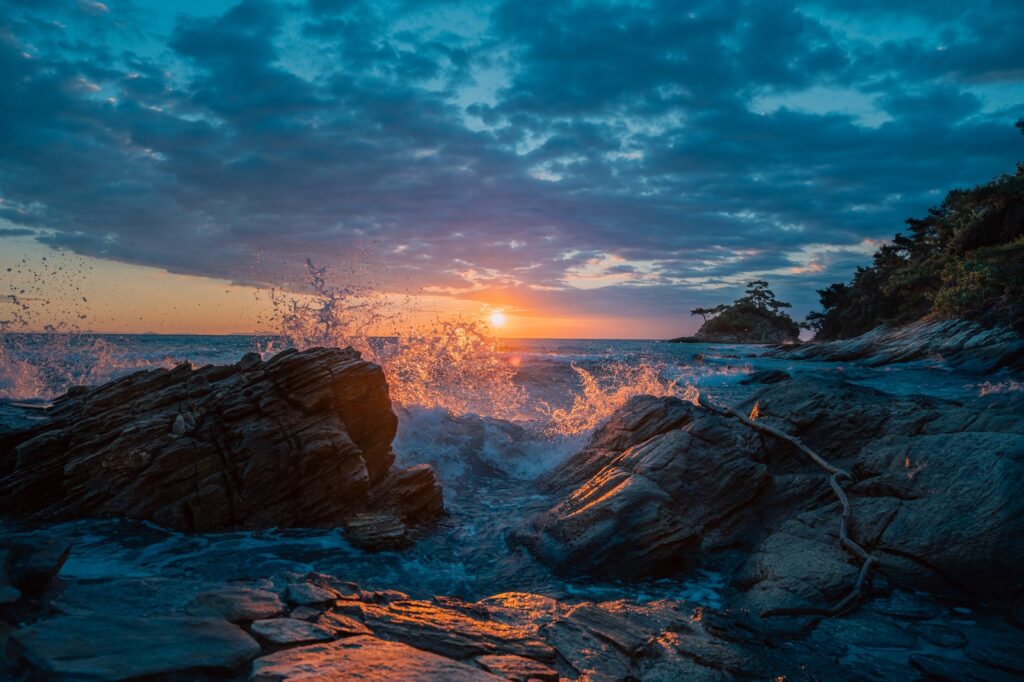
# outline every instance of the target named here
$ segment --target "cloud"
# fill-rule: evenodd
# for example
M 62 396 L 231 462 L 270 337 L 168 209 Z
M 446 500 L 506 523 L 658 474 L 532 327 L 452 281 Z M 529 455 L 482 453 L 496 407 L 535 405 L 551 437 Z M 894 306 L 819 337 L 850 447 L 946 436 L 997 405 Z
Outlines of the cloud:
M 289 265 L 312 255 L 324 263 L 362 261 L 384 288 L 477 297 L 513 296 L 546 311 L 557 305 L 601 315 L 682 311 L 738 293 L 744 278 L 765 275 L 803 311 L 815 301 L 814 288 L 848 276 L 867 256 L 861 244 L 891 236 L 909 215 L 921 214 L 950 188 L 978 183 L 1012 167 L 1021 156 L 1020 135 L 1011 124 L 1024 113 L 1024 50 L 1013 29 L 1024 17 L 1019 3 L 1001 1 L 937 11 L 916 3 L 885 4 L 885 11 L 850 13 L 844 3 L 696 2 L 682 10 L 677 2 L 555 4 L 530 0 L 486 4 L 319 1 L 291 5 L 245 0 L 219 13 L 171 16 L 161 4 L 50 2 L 7 2 L 0 25 L 0 80 L 6 88 L 0 126 L 0 218 L 50 244 L 105 258 L 242 281 L 284 281 Z

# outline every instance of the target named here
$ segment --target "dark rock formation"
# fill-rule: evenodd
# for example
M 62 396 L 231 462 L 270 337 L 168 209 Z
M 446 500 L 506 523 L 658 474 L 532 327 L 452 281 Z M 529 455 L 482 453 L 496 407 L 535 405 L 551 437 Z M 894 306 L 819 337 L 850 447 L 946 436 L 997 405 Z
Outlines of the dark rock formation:
M 676 400 L 647 398 L 632 400 L 582 451 L 551 476 L 564 500 L 524 524 L 511 538 L 560 571 L 622 577 L 665 574 L 698 563 L 733 572 L 733 584 L 743 593 L 739 602 L 754 609 L 830 605 L 849 592 L 860 568 L 837 542 L 839 507 L 823 473 L 792 445 L 756 431 L 738 421 Z M 794 378 L 765 386 L 740 407 L 745 414 L 757 403 L 761 420 L 799 438 L 818 453 L 852 472 L 853 480 L 844 484 L 852 504 L 851 536 L 880 560 L 875 577 L 909 589 L 976 597 L 1012 597 L 1024 589 L 1024 578 L 1016 568 L 1024 561 L 1024 427 L 1024 397 L 991 396 L 967 404 L 918 396 L 900 397 L 825 376 Z M 627 424 L 644 440 L 635 444 Z
M 842 361 L 853 361 L 875 366 L 918 360 L 937 359 L 964 371 L 986 374 L 1001 369 L 1024 370 L 1024 339 L 1011 329 L 1003 327 L 986 327 L 972 321 L 925 318 L 907 325 L 894 327 L 882 325 L 862 335 L 848 339 L 781 347 L 770 352 L 771 356 L 805 360 Z
M 767 467 L 748 458 L 748 442 L 729 420 L 672 399 L 660 399 L 665 412 L 688 412 L 690 420 L 643 420 L 642 426 L 651 431 L 654 423 L 668 428 L 621 453 L 611 444 L 626 444 L 608 437 L 624 422 L 636 421 L 634 417 L 613 420 L 614 427 L 603 430 L 584 456 L 575 459 L 590 468 L 600 461 L 604 465 L 551 510 L 536 516 L 511 537 L 531 550 L 538 558 L 561 570 L 606 576 L 633 577 L 675 573 L 696 560 L 702 544 L 727 542 L 734 529 L 743 527 L 742 517 L 750 512 L 750 504 L 768 481 Z M 634 401 L 631 405 L 650 415 L 650 402 Z
M 45 423 L 0 438 L 0 511 L 34 520 L 113 516 L 152 521 L 171 528 L 194 531 L 341 524 L 347 516 L 372 508 L 387 508 L 403 525 L 436 518 L 443 510 L 441 492 L 430 468 L 422 465 L 405 472 L 389 472 L 394 456 L 390 446 L 397 427 L 382 369 L 361 359 L 357 351 L 319 348 L 303 352 L 288 350 L 263 363 L 252 353 L 233 366 L 189 367 L 139 372 L 97 388 L 73 392 L 58 400 Z
M 129 616 L 107 615 L 102 617 L 83 617 L 67 616 L 54 618 L 20 629 L 12 634 L 8 653 L 39 679 L 66 680 L 124 680 L 175 675 L 182 676 L 206 673 L 236 674 L 261 652 L 257 642 L 237 626 L 220 619 L 170 616 L 143 618 Z

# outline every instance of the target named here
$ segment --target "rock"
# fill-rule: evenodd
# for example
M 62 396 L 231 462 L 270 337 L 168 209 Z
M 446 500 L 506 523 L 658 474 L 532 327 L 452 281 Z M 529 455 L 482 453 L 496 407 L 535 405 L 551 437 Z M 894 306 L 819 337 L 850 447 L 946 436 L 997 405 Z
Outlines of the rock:
M 528 682 L 536 680 L 543 682 L 558 682 L 559 676 L 557 671 L 539 662 L 518 656 L 510 655 L 485 655 L 477 658 L 476 662 L 485 670 L 495 674 L 504 679 L 519 682 Z
M 0 549 L 0 607 L 16 602 L 21 596 L 21 591 L 10 583 L 8 570 L 10 551 L 6 549 Z
M 184 531 L 332 525 L 384 498 L 373 494 L 376 486 L 385 482 L 402 498 L 390 501 L 412 523 L 438 512 L 441 492 L 427 466 L 388 476 L 394 457 L 391 446 L 397 425 L 382 370 L 352 350 L 318 348 L 300 352 L 288 350 L 263 363 L 247 358 L 237 365 L 192 369 L 189 365 L 139 372 L 76 395 L 66 395 L 55 402 L 48 420 L 3 438 L 0 449 L 0 512 L 34 520 L 56 520 L 89 517 L 120 517 L 149 521 Z
M 283 613 L 284 605 L 278 595 L 266 590 L 243 587 L 231 587 L 200 593 L 185 607 L 189 614 L 195 616 L 218 617 L 236 623 L 248 622 L 272 618 Z
M 731 534 L 769 478 L 765 465 L 749 460 L 747 443 L 737 436 L 735 424 L 700 408 L 692 408 L 694 419 L 686 425 L 654 437 L 616 456 L 611 456 L 607 464 L 553 508 L 529 520 L 512 534 L 510 540 L 526 547 L 541 560 L 562 572 L 621 577 L 668 575 L 699 562 L 699 546 L 707 540 L 722 541 Z M 564 480 L 575 479 L 575 473 L 557 474 Z M 581 459 L 573 458 L 566 466 L 576 466 Z
M 432 467 L 427 464 L 420 464 L 401 471 L 394 471 L 372 491 L 370 508 L 375 511 L 392 513 L 408 524 L 418 524 L 433 521 L 441 517 L 444 513 L 443 493 Z
M 289 612 L 289 617 L 301 620 L 310 621 L 318 619 L 322 614 L 323 612 L 321 608 L 310 606 L 298 606 Z
M 261 640 L 277 647 L 294 646 L 319 642 L 325 642 L 334 639 L 333 633 L 325 628 L 309 622 L 292 618 L 273 618 L 254 621 L 249 630 Z
M 867 447 L 855 465 L 856 476 L 876 493 L 884 492 L 902 499 L 876 545 L 890 576 L 905 586 L 938 591 L 948 590 L 950 582 L 970 595 L 1014 595 L 1024 588 L 1024 577 L 1018 569 L 1024 561 L 1024 497 L 1018 493 L 1024 483 L 1024 435 L 997 433 L 958 433 L 884 438 Z
M 785 371 L 772 369 L 754 371 L 738 382 L 743 385 L 766 384 L 774 384 L 788 379 L 792 376 Z
M 894 327 L 882 325 L 858 337 L 836 341 L 808 343 L 797 346 L 785 346 L 770 352 L 770 356 L 807 360 L 840 361 L 856 361 L 875 366 L 940 357 L 944 363 L 962 370 L 987 375 L 1001 369 L 1024 370 L 1024 340 L 1013 330 L 1003 327 L 987 328 L 972 321 L 926 318 L 907 325 Z
M 930 600 L 914 596 L 904 591 L 897 591 L 885 599 L 876 600 L 872 602 L 872 609 L 878 613 L 898 619 L 915 620 L 926 620 L 936 617 L 940 612 L 940 607 Z
M 408 546 L 411 542 L 405 525 L 399 516 L 393 513 L 378 513 L 355 514 L 345 518 L 344 523 L 346 538 L 353 546 L 371 551 L 396 550 Z
M 315 576 L 307 576 L 307 579 L 301 582 L 292 582 L 286 587 L 285 597 L 289 603 L 298 606 L 309 606 L 321 608 L 333 605 L 343 594 L 323 580 L 317 581 Z
M 1006 627 L 998 630 L 989 629 L 979 630 L 971 630 L 968 634 L 968 641 L 963 652 L 972 660 L 1001 670 L 1024 676 L 1024 637 L 1015 629 Z
M 334 611 L 327 611 L 316 621 L 319 626 L 328 630 L 338 637 L 344 637 L 360 635 L 369 635 L 374 633 L 364 624 L 356 619 Z
M 250 682 L 284 682 L 291 680 L 415 680 L 443 682 L 459 682 L 496 681 L 504 679 L 478 668 L 399 643 L 366 636 L 360 636 L 327 643 L 289 649 L 255 660 L 250 678 Z
M 17 630 L 10 636 L 9 653 L 17 663 L 41 679 L 127 680 L 147 677 L 196 675 L 202 673 L 235 674 L 260 653 L 259 645 L 237 626 L 217 618 L 171 617 L 140 618 L 108 615 L 101 617 L 57 617 Z
M 348 602 L 339 604 L 339 611 L 358 618 L 378 636 L 403 642 L 416 648 L 457 659 L 464 659 L 487 654 L 512 654 L 548 663 L 555 659 L 552 648 L 539 639 L 536 627 L 521 627 L 491 620 L 483 609 L 475 615 L 470 615 L 467 610 L 441 606 L 428 601 L 406 600 L 381 605 L 361 602 Z
M 584 483 L 612 461 L 619 454 L 654 437 L 683 426 L 693 420 L 693 405 L 674 397 L 660 397 L 641 395 L 630 398 L 625 405 L 613 414 L 608 421 L 594 432 L 587 447 L 573 456 L 562 465 L 546 475 L 542 487 L 549 491 L 566 492 Z
M 56 538 L 34 536 L 20 538 L 7 546 L 8 559 L 7 570 L 10 584 L 25 595 L 37 597 L 42 595 L 59 573 L 70 552 L 71 546 L 67 541 Z
M 936 623 L 913 623 L 908 627 L 907 631 L 934 645 L 945 648 L 962 648 L 966 643 L 967 639 L 963 632 L 958 629 L 949 626 Z
M 932 655 L 918 654 L 912 654 L 909 660 L 912 667 L 925 674 L 927 679 L 945 682 L 1019 682 L 1021 677 L 973 662 Z

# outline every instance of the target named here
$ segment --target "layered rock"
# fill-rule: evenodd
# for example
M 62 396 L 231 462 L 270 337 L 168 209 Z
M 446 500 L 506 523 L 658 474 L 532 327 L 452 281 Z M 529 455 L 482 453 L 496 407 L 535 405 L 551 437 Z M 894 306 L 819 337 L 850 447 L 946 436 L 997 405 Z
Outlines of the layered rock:
M 986 327 L 972 321 L 925 318 L 917 322 L 903 326 L 882 325 L 862 335 L 849 339 L 782 347 L 773 351 L 769 355 L 794 359 L 836 361 L 856 361 L 875 366 L 918 360 L 937 359 L 962 370 L 983 374 L 1002 369 L 1024 370 L 1024 340 L 1013 330 L 1003 327 Z
M 665 574 L 698 564 L 731 571 L 743 604 L 753 608 L 828 606 L 846 595 L 856 579 L 860 565 L 838 544 L 839 505 L 828 486 L 826 475 L 789 443 L 760 433 L 736 420 L 670 399 L 634 399 L 576 456 L 552 477 L 563 500 L 530 520 L 510 537 L 562 572 L 621 577 Z M 852 504 L 851 536 L 879 559 L 876 577 L 909 588 L 974 597 L 1015 597 L 1024 587 L 1018 567 L 1024 558 L 1024 428 L 1024 397 L 992 397 L 967 404 L 917 396 L 899 397 L 826 376 L 789 379 L 775 377 L 740 407 L 746 414 L 756 403 L 761 420 L 797 437 L 830 461 L 851 471 L 853 480 L 844 483 Z M 643 441 L 635 444 L 627 423 Z
M 387 508 L 403 525 L 437 517 L 443 509 L 440 489 L 429 467 L 417 467 L 407 472 L 390 472 L 394 457 L 391 446 L 397 426 L 383 372 L 352 349 L 315 349 L 302 352 L 287 350 L 265 362 L 251 353 L 235 365 L 173 368 L 139 372 L 96 388 L 76 390 L 56 401 L 46 422 L 0 438 L 0 511 L 37 521 L 89 517 L 119 517 L 152 521 L 170 528 L 192 531 L 341 524 L 346 517 L 372 508 Z
M 562 571 L 621 577 L 669 575 L 697 562 L 701 545 L 726 542 L 745 525 L 751 502 L 768 482 L 767 467 L 750 459 L 747 435 L 736 431 L 726 419 L 671 398 L 632 402 L 631 406 L 646 414 L 661 412 L 678 415 L 676 419 L 640 420 L 641 433 L 666 429 L 619 453 L 617 449 L 630 440 L 613 437 L 622 422 L 636 422 L 636 414 L 622 415 L 602 431 L 587 450 L 571 464 L 581 464 L 588 469 L 603 465 L 552 509 L 537 516 L 513 534 L 512 540 L 526 546 L 540 559 Z M 572 474 L 560 478 L 571 480 L 579 477 Z M 661 402 L 662 409 L 651 410 Z

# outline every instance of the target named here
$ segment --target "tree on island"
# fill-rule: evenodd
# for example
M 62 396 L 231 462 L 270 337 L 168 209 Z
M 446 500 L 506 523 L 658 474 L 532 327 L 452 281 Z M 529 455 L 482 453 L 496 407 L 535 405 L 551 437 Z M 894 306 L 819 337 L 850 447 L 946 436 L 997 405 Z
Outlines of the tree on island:
M 695 338 L 703 341 L 730 343 L 781 343 L 797 341 L 800 327 L 782 310 L 791 307 L 790 303 L 778 300 L 766 280 L 755 280 L 748 283 L 744 296 L 730 304 L 723 304 L 713 307 L 699 307 L 692 310 L 691 315 L 700 315 L 704 321 Z
M 907 324 L 927 315 L 975 320 L 984 324 L 1003 324 L 1024 333 L 1024 164 L 1017 164 L 1015 175 L 1004 174 L 987 183 L 970 189 L 950 191 L 940 206 L 930 209 L 923 219 L 907 219 L 908 233 L 901 233 L 875 252 L 871 266 L 858 268 L 850 283 L 836 283 L 818 291 L 822 311 L 808 314 L 806 326 L 816 332 L 816 339 L 829 340 L 858 336 L 882 324 Z M 1024 119 L 1015 124 L 1024 134 Z

